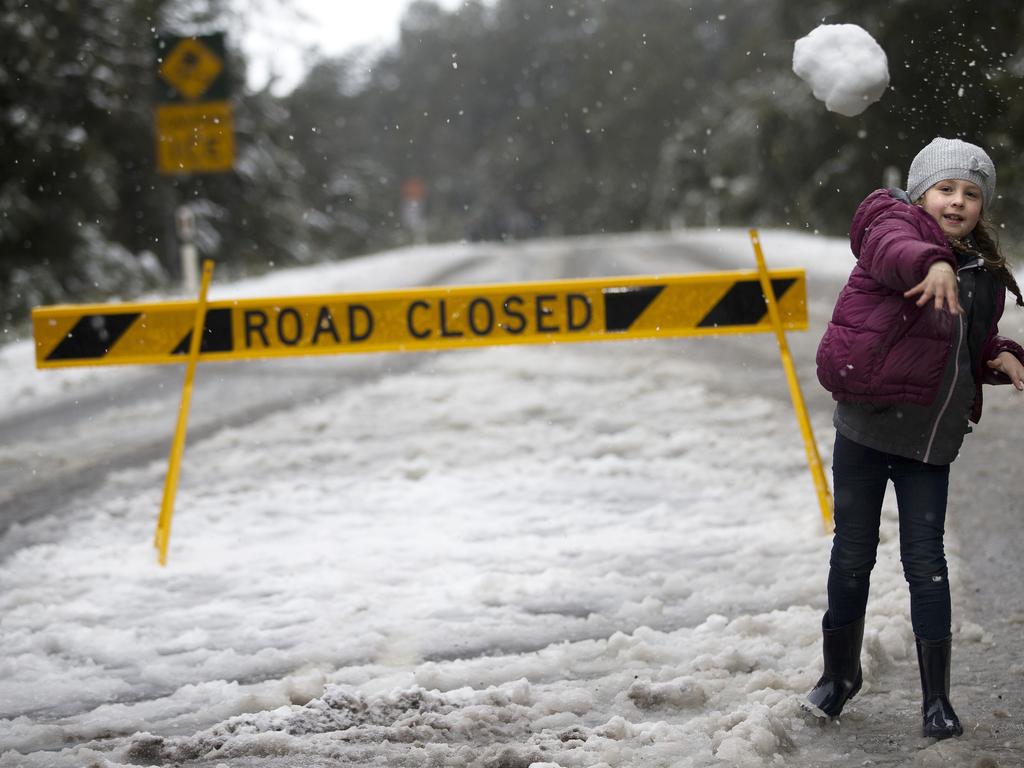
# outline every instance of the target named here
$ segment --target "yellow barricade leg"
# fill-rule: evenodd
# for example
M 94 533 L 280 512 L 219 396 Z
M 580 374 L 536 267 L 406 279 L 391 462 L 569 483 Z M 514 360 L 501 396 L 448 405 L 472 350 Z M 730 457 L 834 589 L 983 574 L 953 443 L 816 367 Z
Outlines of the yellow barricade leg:
M 165 482 L 163 498 L 156 531 L 154 544 L 159 553 L 159 561 L 162 566 L 166 564 L 176 492 L 186 437 L 187 424 L 196 366 L 198 360 L 204 328 L 207 304 L 207 295 L 215 263 L 207 258 L 203 263 L 200 291 L 196 309 L 186 366 L 185 377 L 175 433 L 169 458 L 168 470 Z
M 771 321 L 774 328 L 793 404 L 801 430 L 809 466 L 816 490 L 826 532 L 831 531 L 833 503 L 832 498 L 823 470 L 819 454 L 783 328 L 757 230 L 752 228 L 749 232 L 756 257 L 761 284 Z

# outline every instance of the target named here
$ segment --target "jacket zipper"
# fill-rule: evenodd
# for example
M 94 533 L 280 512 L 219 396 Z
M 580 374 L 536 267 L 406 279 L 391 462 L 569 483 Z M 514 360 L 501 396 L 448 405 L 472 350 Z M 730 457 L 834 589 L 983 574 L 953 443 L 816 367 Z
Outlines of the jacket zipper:
M 954 369 L 954 377 L 949 387 L 945 401 L 935 419 L 923 459 L 923 463 L 928 463 L 933 445 L 939 426 L 953 396 L 960 374 L 960 351 L 962 347 L 964 332 L 962 315 L 958 313 L 958 338 L 955 352 Z M 980 265 L 980 261 L 966 265 L 957 270 L 959 284 L 959 273 L 966 269 L 976 268 Z
M 962 317 L 958 316 L 958 338 L 955 352 L 954 369 L 954 376 L 947 393 L 946 399 L 935 419 L 923 459 L 923 463 L 928 463 L 933 445 L 939 426 L 951 400 L 960 374 L 959 356 L 963 338 L 963 322 Z

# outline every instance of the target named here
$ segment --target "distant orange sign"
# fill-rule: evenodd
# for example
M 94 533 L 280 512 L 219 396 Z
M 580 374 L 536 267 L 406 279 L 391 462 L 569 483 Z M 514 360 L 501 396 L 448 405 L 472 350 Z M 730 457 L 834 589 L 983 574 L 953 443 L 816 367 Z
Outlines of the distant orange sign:
M 404 181 L 401 188 L 402 198 L 407 201 L 421 201 L 425 199 L 426 195 L 426 185 L 420 178 L 412 177 Z

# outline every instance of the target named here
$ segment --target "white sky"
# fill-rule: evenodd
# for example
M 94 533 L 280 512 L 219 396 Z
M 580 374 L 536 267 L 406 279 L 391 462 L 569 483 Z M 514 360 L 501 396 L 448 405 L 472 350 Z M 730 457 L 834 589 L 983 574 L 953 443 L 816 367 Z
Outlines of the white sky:
M 393 43 L 397 38 L 400 20 L 412 0 L 340 0 L 333 2 L 321 0 L 235 0 L 243 15 L 242 45 L 250 58 L 249 85 L 260 89 L 273 74 L 279 79 L 273 90 L 280 93 L 289 91 L 300 80 L 314 51 L 329 55 L 337 55 L 359 46 L 381 47 Z M 462 0 L 437 0 L 438 4 L 449 9 L 457 7 Z M 289 5 L 294 11 L 286 11 Z

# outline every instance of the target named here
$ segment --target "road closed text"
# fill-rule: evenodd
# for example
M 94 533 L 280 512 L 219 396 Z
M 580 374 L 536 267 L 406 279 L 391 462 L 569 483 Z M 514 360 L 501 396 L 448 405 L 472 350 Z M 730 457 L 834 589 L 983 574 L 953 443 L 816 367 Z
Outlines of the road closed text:
M 413 339 L 476 337 L 480 338 L 494 335 L 551 334 L 580 332 L 588 329 L 593 319 L 592 303 L 587 295 L 578 293 L 561 294 L 512 295 L 504 297 L 474 297 L 467 300 L 438 299 L 434 300 L 422 299 L 410 302 L 406 312 L 406 330 Z
M 270 311 L 263 309 L 242 309 L 244 346 L 249 349 L 285 346 L 315 346 L 326 344 L 358 343 L 367 340 L 374 331 L 373 312 L 366 306 L 358 303 L 338 308 L 322 305 L 312 308 L 308 306 L 279 306 Z
M 240 312 L 240 336 L 244 348 L 257 350 L 284 347 L 325 347 L 398 342 L 411 345 L 425 341 L 450 341 L 540 335 L 576 334 L 592 329 L 595 319 L 592 297 L 584 293 L 553 293 L 467 296 L 453 295 L 341 305 L 330 304 L 243 308 Z

